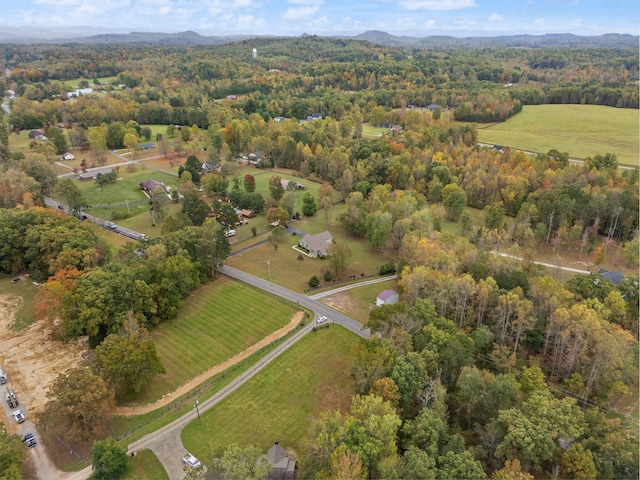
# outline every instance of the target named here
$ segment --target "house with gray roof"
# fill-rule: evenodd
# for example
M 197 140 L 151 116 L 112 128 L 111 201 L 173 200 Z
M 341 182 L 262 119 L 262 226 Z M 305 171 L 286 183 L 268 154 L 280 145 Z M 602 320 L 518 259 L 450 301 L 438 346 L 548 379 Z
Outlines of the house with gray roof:
M 288 457 L 286 450 L 276 442 L 267 452 L 266 457 L 271 465 L 271 470 L 268 475 L 268 480 L 293 480 L 296 466 L 296 461 Z
M 601 275 L 606 279 L 615 285 L 619 285 L 625 278 L 620 271 L 609 271 L 605 269 L 600 269 L 597 273 Z
M 325 231 L 315 235 L 309 234 L 305 234 L 299 242 L 299 246 L 308 251 L 309 256 L 314 257 L 325 257 L 329 246 L 333 242 L 333 238 L 329 231 Z
M 152 179 L 147 179 L 139 184 L 141 189 L 148 195 L 151 196 L 156 188 L 161 188 L 165 193 L 169 193 L 169 188 L 162 182 Z

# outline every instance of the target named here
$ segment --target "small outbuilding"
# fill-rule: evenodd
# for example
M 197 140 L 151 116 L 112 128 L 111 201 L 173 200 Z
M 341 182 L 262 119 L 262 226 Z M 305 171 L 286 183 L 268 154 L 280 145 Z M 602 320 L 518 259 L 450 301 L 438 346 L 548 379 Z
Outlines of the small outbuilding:
M 389 305 L 396 304 L 399 299 L 399 293 L 391 289 L 387 289 L 382 292 L 376 297 L 376 306 Z
M 141 189 L 148 195 L 151 196 L 156 188 L 161 188 L 165 193 L 169 194 L 169 188 L 162 182 L 152 179 L 147 179 L 139 184 Z
M 61 156 L 61 160 L 66 161 L 74 160 L 75 159 L 75 155 L 69 152 L 66 152 Z

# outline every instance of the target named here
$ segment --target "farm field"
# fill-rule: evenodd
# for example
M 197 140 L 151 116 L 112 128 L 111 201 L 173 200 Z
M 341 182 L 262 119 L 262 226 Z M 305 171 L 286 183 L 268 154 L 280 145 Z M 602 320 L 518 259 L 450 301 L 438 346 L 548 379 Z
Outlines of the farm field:
M 294 450 L 299 455 L 310 425 L 320 412 L 327 410 L 347 410 L 353 392 L 350 367 L 354 357 L 352 348 L 358 341 L 358 337 L 337 325 L 308 334 L 242 387 L 216 407 L 201 415 L 202 425 L 194 420 L 181 431 L 184 447 L 204 462 L 209 462 L 216 447 L 235 442 L 242 446 L 257 443 L 265 452 L 277 439 L 284 448 Z
M 598 154 L 611 153 L 617 155 L 618 163 L 638 167 L 640 162 L 639 157 L 640 146 L 639 135 L 639 118 L 637 110 L 590 105 L 528 105 L 523 107 L 522 112 L 504 122 L 478 129 L 478 138 L 480 142 L 507 146 L 528 151 L 547 153 L 550 149 L 556 149 L 561 152 L 568 152 L 572 158 L 584 158 Z
M 166 374 L 157 376 L 153 383 L 144 391 L 139 399 L 140 403 L 152 402 L 173 391 L 192 378 L 251 346 L 265 337 L 288 324 L 297 309 L 283 301 L 225 277 L 221 277 L 214 281 L 199 288 L 188 297 L 176 318 L 160 325 L 152 331 L 159 357 L 167 372 Z

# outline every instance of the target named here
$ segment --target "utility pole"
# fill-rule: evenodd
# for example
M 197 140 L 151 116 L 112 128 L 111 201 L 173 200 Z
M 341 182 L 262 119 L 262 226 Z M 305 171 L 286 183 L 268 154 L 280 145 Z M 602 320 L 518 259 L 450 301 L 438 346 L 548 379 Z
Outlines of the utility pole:
M 199 401 L 197 400 L 195 400 L 194 407 L 196 408 L 199 424 L 201 424 L 201 420 L 199 410 Z
M 267 263 L 268 271 L 268 277 L 271 282 L 270 267 L 270 260 L 267 260 L 266 263 Z

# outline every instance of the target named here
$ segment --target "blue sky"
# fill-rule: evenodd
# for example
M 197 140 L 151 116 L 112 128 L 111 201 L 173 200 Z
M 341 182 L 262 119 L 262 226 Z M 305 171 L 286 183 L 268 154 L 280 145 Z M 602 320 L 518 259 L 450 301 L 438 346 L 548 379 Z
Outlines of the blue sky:
M 297 35 L 304 33 L 321 35 L 348 34 L 352 35 L 375 29 L 398 35 L 418 35 L 489 36 L 518 34 L 571 33 L 579 35 L 598 35 L 606 33 L 629 33 L 637 35 L 640 29 L 640 7 L 637 0 L 617 0 L 607 1 L 585 0 L 300 0 L 23 0 L 7 2 L 2 10 L 0 25 L 6 27 L 29 27 L 33 29 L 55 29 L 79 26 L 90 26 L 125 32 L 136 30 L 172 32 L 191 30 L 208 35 L 246 34 Z

